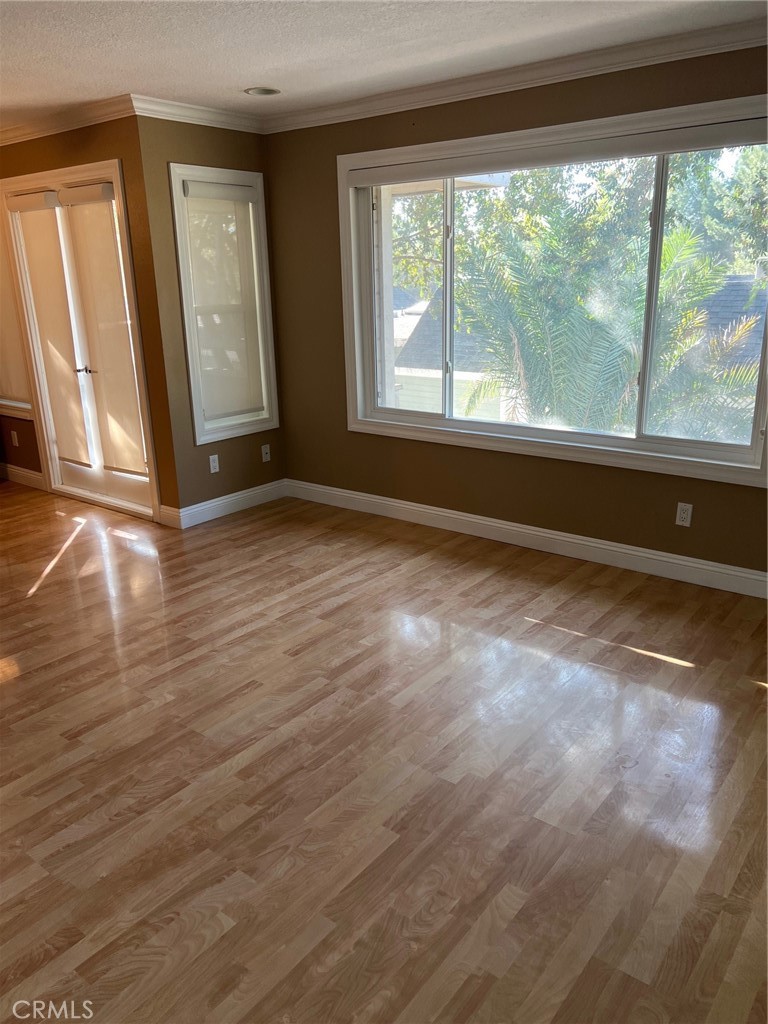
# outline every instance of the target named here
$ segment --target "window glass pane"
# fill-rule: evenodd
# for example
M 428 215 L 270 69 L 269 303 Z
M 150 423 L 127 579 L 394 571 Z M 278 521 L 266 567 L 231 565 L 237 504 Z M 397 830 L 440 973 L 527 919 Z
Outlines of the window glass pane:
M 193 297 L 201 379 L 202 401 L 206 421 L 258 413 L 266 414 L 262 384 L 262 355 L 258 328 L 250 203 L 225 199 L 187 198 L 187 208 Z
M 383 186 L 377 192 L 378 259 L 377 274 L 377 380 L 378 404 L 383 407 L 438 413 L 443 411 L 443 300 L 442 295 L 444 232 L 444 184 L 439 180 Z
M 188 198 L 186 202 L 189 225 L 194 300 L 196 305 L 206 305 L 239 304 L 241 300 L 240 275 L 237 229 L 237 206 L 247 210 L 247 204 L 228 200 Z
M 563 429 L 633 435 L 636 427 L 637 377 L 640 367 L 655 158 L 645 157 L 530 169 L 455 179 L 455 244 L 453 416 Z
M 656 435 L 748 445 L 751 440 L 766 308 L 766 247 L 768 243 L 768 146 L 747 146 L 672 155 L 670 159 L 657 313 L 652 351 L 646 432 Z

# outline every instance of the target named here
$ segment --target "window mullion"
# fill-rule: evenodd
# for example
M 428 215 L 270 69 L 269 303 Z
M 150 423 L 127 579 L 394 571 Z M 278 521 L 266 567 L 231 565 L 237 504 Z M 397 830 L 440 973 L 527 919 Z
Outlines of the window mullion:
M 454 222 L 454 178 L 444 179 L 444 219 L 443 284 L 443 414 L 448 418 L 453 417 L 453 374 L 454 352 L 453 310 Z
M 660 154 L 657 158 L 653 202 L 650 217 L 651 228 L 650 233 L 647 283 L 640 372 L 638 378 L 638 392 L 636 436 L 640 437 L 645 435 L 645 425 L 650 392 L 649 381 L 657 309 L 664 228 L 664 220 L 668 175 L 668 157 Z
M 387 260 L 391 260 L 391 236 L 389 253 L 384 251 L 381 186 L 359 191 L 358 198 L 362 204 L 358 209 L 361 227 L 361 252 L 364 258 L 370 253 L 370 263 L 365 265 L 365 271 L 370 273 L 370 290 L 365 289 L 363 293 L 370 302 L 369 316 L 363 318 L 369 326 L 371 343 L 366 352 L 369 363 L 369 376 L 366 406 L 371 408 L 388 405 L 384 394 L 388 395 L 386 368 L 384 362 L 384 331 L 385 319 L 382 281 Z M 372 243 L 369 247 L 365 244 L 369 239 Z

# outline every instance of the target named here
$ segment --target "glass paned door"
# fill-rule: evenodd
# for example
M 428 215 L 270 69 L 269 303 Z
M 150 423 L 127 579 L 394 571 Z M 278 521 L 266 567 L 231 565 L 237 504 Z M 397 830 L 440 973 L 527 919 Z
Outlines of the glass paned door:
M 78 202 L 78 189 L 67 189 L 67 205 L 15 212 L 38 353 L 44 379 L 56 464 L 54 469 L 60 485 L 150 510 L 152 504 L 123 267 L 113 199 Z

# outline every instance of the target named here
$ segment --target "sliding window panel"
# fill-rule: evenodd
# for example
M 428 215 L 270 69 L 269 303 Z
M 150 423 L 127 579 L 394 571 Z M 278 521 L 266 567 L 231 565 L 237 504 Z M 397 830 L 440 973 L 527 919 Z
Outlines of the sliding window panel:
M 453 409 L 455 418 L 631 437 L 635 430 L 650 234 L 649 220 L 654 192 L 655 158 L 642 157 L 559 165 L 456 177 L 454 193 L 454 338 Z
M 142 423 L 133 354 L 131 333 L 113 201 L 98 201 L 69 207 L 66 211 L 88 351 L 87 357 L 92 379 L 104 465 L 106 469 L 145 476 L 147 472 Z
M 17 214 L 27 267 L 29 284 L 47 383 L 47 388 L 59 460 L 89 466 L 91 462 L 81 388 L 84 384 L 79 373 L 66 276 L 62 258 L 56 209 L 40 209 Z
M 645 434 L 661 437 L 744 446 L 753 444 L 761 359 L 764 348 L 768 270 L 765 253 L 768 242 L 768 145 L 748 145 L 670 155 L 656 314 L 650 361 Z
M 444 338 L 444 261 L 445 255 L 444 180 L 432 180 L 382 186 L 374 190 L 376 239 L 375 265 L 376 289 L 376 355 L 377 405 L 382 408 L 442 415 L 444 408 L 445 353 Z

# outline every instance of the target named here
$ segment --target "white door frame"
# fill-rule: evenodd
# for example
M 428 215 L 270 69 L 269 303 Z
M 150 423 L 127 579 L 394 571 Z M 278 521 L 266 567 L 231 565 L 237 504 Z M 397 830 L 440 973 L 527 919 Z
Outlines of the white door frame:
M 82 500 L 160 522 L 160 502 L 143 352 L 141 343 L 133 269 L 120 160 L 109 160 L 74 167 L 36 173 L 0 180 L 3 215 L 13 256 L 14 270 L 12 276 L 18 304 L 24 315 L 22 327 L 26 340 L 25 355 L 31 387 L 34 422 L 39 435 L 44 486 L 47 490 L 75 497 Z M 18 224 L 6 205 L 10 196 L 35 191 L 53 190 L 105 181 L 111 182 L 113 187 L 129 317 L 132 352 L 136 375 L 151 498 L 151 516 L 142 508 L 126 502 L 64 486 L 61 481 L 52 415 L 48 399 L 46 380 L 31 293 L 27 276 Z

